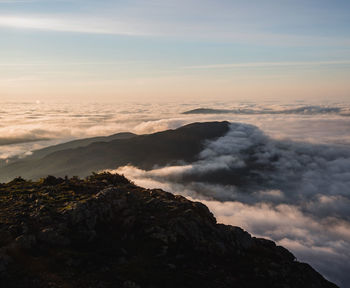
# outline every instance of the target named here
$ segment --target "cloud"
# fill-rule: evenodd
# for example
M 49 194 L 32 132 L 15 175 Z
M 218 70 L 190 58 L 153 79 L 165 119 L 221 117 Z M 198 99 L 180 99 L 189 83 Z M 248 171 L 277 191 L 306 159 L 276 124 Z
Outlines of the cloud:
M 150 105 L 143 103 L 88 104 L 46 103 L 36 104 L 34 99 L 33 103 L 27 103 L 19 105 L 9 104 L 2 104 L 0 111 L 0 128 L 1 138 L 6 140 L 9 145 L 4 146 L 0 151 L 0 157 L 5 158 L 10 155 L 21 154 L 43 147 L 78 138 L 101 136 L 127 131 L 139 134 L 158 132 L 169 129 L 174 129 L 193 122 L 214 121 L 221 121 L 226 120 L 252 124 L 257 126 L 271 137 L 281 139 L 289 139 L 314 143 L 335 144 L 345 146 L 350 145 L 350 117 L 344 117 L 336 113 L 314 114 L 307 115 L 301 114 L 267 114 L 268 111 L 279 111 L 285 109 L 293 109 L 289 105 L 279 105 L 231 104 L 227 103 L 223 106 L 219 103 L 209 105 L 217 110 L 222 108 L 236 110 L 247 109 L 267 112 L 264 114 L 226 114 L 186 115 L 180 114 L 184 111 L 198 107 L 198 104 L 192 103 L 184 105 L 172 104 L 156 104 Z M 338 105 L 328 107 L 340 109 L 340 114 L 349 113 L 348 106 L 339 102 Z M 10 142 L 21 142 L 26 139 L 31 140 L 50 139 L 52 140 L 19 144 L 10 144 Z M 297 109 L 301 105 L 295 105 Z
M 133 131 L 138 134 L 148 134 L 166 130 L 171 129 L 175 129 L 184 125 L 187 124 L 191 123 L 192 121 L 191 119 L 177 118 L 173 118 L 171 119 L 165 119 L 146 121 L 139 124 L 133 128 Z
M 84 9 L 77 9 L 76 5 L 69 5 L 69 2 L 76 3 L 77 1 L 62 1 L 57 2 L 67 2 L 65 6 L 70 8 L 70 13 L 59 14 L 49 5 L 43 5 L 42 13 L 38 14 L 34 9 L 28 9 L 27 14 L 22 11 L 0 15 L 0 26 L 16 28 L 68 32 L 138 36 L 145 36 L 187 39 L 208 40 L 273 46 L 321 46 L 334 47 L 339 46 L 344 47 L 350 45 L 350 41 L 346 36 L 329 34 L 323 35 L 304 35 L 298 31 L 286 33 L 277 28 L 281 21 L 286 21 L 286 17 L 280 19 L 282 14 L 291 14 L 290 11 L 277 11 L 271 16 L 272 6 L 268 10 L 266 5 L 260 7 L 262 12 L 258 13 L 248 5 L 222 3 L 215 3 L 211 1 L 148 1 L 138 1 L 126 2 L 106 1 L 102 4 L 92 1 L 78 1 L 84 4 Z M 309 16 L 306 12 L 302 18 L 306 26 L 310 25 Z M 294 25 L 297 19 L 289 19 L 290 25 Z M 327 19 L 326 23 L 334 23 L 334 18 Z M 317 16 L 323 19 L 319 24 L 325 25 L 324 17 Z M 299 9 L 299 17 L 303 9 Z M 45 4 L 50 1 L 41 1 Z M 5 1 L 0 3 L 9 4 Z M 334 14 L 329 13 L 325 16 Z
M 300 261 L 304 261 L 312 264 L 312 266 L 328 278 L 346 287 L 350 280 L 349 273 L 349 269 L 346 264 L 350 256 L 349 250 L 350 244 L 349 230 L 350 226 L 349 222 L 327 219 L 323 221 L 303 213 L 297 206 L 287 205 L 275 205 L 260 203 L 253 205 L 249 205 L 238 202 L 220 202 L 211 201 L 205 202 L 218 218 L 218 221 L 229 224 L 241 226 L 259 236 L 267 237 L 286 247 L 292 251 Z
M 111 19 L 107 20 L 103 18 L 89 16 L 83 17 L 79 16 L 51 15 L 25 16 L 27 15 L 19 16 L 7 16 L 2 15 L 0 18 L 0 27 L 8 27 L 26 29 L 51 30 L 54 31 L 71 32 L 101 34 L 131 35 L 146 35 L 149 33 L 143 31 L 142 27 L 128 23 Z
M 350 148 L 344 147 L 272 139 L 255 126 L 242 123 L 232 123 L 230 131 L 223 137 L 207 143 L 205 149 L 200 153 L 198 161 L 181 165 L 158 168 L 146 171 L 131 166 L 119 167 L 115 172 L 121 173 L 132 179 L 139 185 L 152 188 L 157 187 L 201 201 L 213 211 L 219 222 L 240 226 L 257 236 L 269 238 L 290 249 L 302 261 L 307 261 L 328 278 L 346 287 L 350 282 L 348 262 L 350 258 L 350 215 L 349 211 L 350 199 L 349 189 L 350 185 Z
M 157 169 L 149 172 L 150 176 L 157 178 L 167 175 L 172 179 L 186 181 L 208 182 L 216 184 L 230 184 L 241 190 L 249 193 L 257 190 L 262 180 L 263 186 L 259 190 L 283 190 L 285 201 L 301 202 L 306 199 L 311 200 L 319 199 L 324 207 L 328 207 L 339 198 L 333 198 L 327 202 L 320 195 L 348 197 L 346 188 L 350 183 L 350 152 L 349 148 L 277 140 L 271 139 L 255 126 L 241 123 L 233 123 L 229 133 L 215 141 L 208 143 L 205 149 L 200 153 L 198 161 L 184 166 L 182 170 L 178 167 L 169 167 Z M 221 174 L 219 179 L 212 176 L 216 173 Z M 271 197 L 271 194 L 260 194 Z M 342 205 L 333 205 L 339 207 Z
M 41 141 L 50 140 L 50 138 L 46 137 L 41 137 L 36 135 L 32 133 L 27 133 L 29 134 L 18 137 L 0 137 L 0 146 L 14 144 L 24 143 Z
M 97 136 L 105 136 L 120 132 L 131 131 L 133 127 L 142 122 L 150 119 L 146 112 L 143 116 L 142 111 L 133 104 L 133 109 L 129 109 L 127 105 L 120 106 L 115 104 L 112 108 L 110 105 L 90 105 L 67 103 L 56 104 L 44 103 L 33 101 L 33 103 L 2 103 L 0 110 L 0 159 L 5 159 L 15 156 L 26 155 L 33 150 L 79 138 L 85 138 Z M 133 113 L 136 109 L 140 114 Z M 131 112 L 125 113 L 125 109 Z
M 29 2 L 27 3 L 33 2 L 37 2 L 42 1 L 44 0 L 0 0 L 0 4 L 3 3 L 10 3 L 8 4 L 16 3 L 24 3 Z
M 211 69 L 234 68 L 256 68 L 263 67 L 261 68 L 274 67 L 288 67 L 309 66 L 313 66 L 336 65 L 350 65 L 350 60 L 340 60 L 338 61 L 306 61 L 302 62 L 298 61 L 292 62 L 256 62 L 240 63 L 236 63 L 214 64 L 208 65 L 186 66 L 182 68 L 189 69 Z
M 120 167 L 116 172 L 121 173 L 132 179 L 140 186 L 151 188 L 160 188 L 189 198 L 196 201 L 200 201 L 209 207 L 216 217 L 218 222 L 242 227 L 257 237 L 263 237 L 271 239 L 291 250 L 299 260 L 309 263 L 327 278 L 346 288 L 350 280 L 348 262 L 350 258 L 350 221 L 332 216 L 332 210 L 325 214 L 317 209 L 311 211 L 306 209 L 298 202 L 285 203 L 284 192 L 277 190 L 270 190 L 258 191 L 248 196 L 233 187 L 221 185 L 211 185 L 203 183 L 181 183 L 181 171 L 181 167 L 167 167 L 163 169 L 157 169 L 150 171 L 144 171 L 134 167 Z M 317 202 L 309 201 L 308 204 L 313 203 L 314 208 L 322 206 L 324 199 Z M 192 166 L 187 165 L 182 168 L 182 172 L 186 173 Z M 229 199 L 225 201 L 218 201 L 212 199 Z M 344 208 L 349 207 L 344 204 Z

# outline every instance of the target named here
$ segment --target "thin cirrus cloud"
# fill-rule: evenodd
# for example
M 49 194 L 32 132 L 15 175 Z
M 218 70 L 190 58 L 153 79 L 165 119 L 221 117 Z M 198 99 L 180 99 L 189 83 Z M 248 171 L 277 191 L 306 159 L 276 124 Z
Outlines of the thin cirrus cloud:
M 264 2 L 253 0 L 248 3 L 241 1 L 180 0 L 176 1 L 168 0 L 160 1 L 156 0 L 144 1 L 137 0 L 131 1 L 114 1 L 104 0 L 100 1 L 62 0 L 0 0 L 0 4 L 4 4 L 5 8 L 0 15 L 0 27 L 9 27 L 57 31 L 102 34 L 154 36 L 179 38 L 247 43 L 253 43 L 262 45 L 295 46 L 305 45 L 310 46 L 326 45 L 331 46 L 350 46 L 347 29 L 347 6 L 322 4 L 318 8 L 313 4 L 317 1 L 311 1 L 307 3 L 287 0 L 283 5 L 276 5 L 280 1 L 270 0 Z M 38 5 L 25 4 L 20 3 L 43 2 L 38 11 Z
M 24 16 L 0 16 L 0 27 L 13 28 L 44 30 L 49 31 L 72 32 L 97 34 L 106 34 L 129 35 L 146 35 L 141 30 L 131 26 L 130 24 L 121 21 L 100 19 L 92 17 L 69 17 L 65 16 L 57 17 L 53 17 L 49 16 L 34 16 L 30 17 Z
M 239 63 L 217 64 L 205 65 L 185 66 L 182 68 L 189 69 L 209 69 L 232 68 L 255 68 L 262 67 L 260 68 L 269 67 L 278 67 L 301 66 L 312 66 L 335 65 L 350 65 L 350 60 L 340 60 L 336 61 L 306 61 L 302 62 L 298 61 L 294 62 L 257 62 Z
M 6 28 L 29 29 L 48 31 L 116 35 L 139 36 L 169 37 L 190 39 L 219 41 L 243 43 L 253 43 L 261 45 L 296 46 L 315 46 L 319 45 L 336 46 L 350 46 L 350 41 L 346 38 L 341 37 L 319 36 L 309 36 L 287 33 L 275 33 L 252 27 L 243 29 L 239 28 L 235 29 L 233 25 L 229 25 L 230 29 L 224 28 L 220 22 L 213 25 L 205 21 L 195 24 L 190 21 L 180 21 L 175 19 L 169 20 L 157 18 L 153 19 L 143 16 L 114 15 L 76 14 L 67 15 L 65 14 L 52 14 L 48 14 L 0 15 L 0 27 Z

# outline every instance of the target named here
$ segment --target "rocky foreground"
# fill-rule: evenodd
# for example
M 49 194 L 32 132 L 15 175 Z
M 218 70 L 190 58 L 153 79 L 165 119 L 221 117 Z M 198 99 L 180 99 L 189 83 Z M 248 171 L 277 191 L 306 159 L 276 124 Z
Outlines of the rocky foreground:
M 288 287 L 338 287 L 326 280 L 307 264 L 297 262 L 289 251 L 268 240 L 256 238 L 239 228 L 216 223 L 215 218 L 205 205 L 157 189 L 151 190 L 138 187 L 122 176 L 104 173 L 93 175 L 83 180 L 77 178 L 65 179 L 50 176 L 37 182 L 25 181 L 19 177 L 6 184 L 0 184 L 0 287 L 100 287 L 122 287 L 126 288 L 147 287 Z

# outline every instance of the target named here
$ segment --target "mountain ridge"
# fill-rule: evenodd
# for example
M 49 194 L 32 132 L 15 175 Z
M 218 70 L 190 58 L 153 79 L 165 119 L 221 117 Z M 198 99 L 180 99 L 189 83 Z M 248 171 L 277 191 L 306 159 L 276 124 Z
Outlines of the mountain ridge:
M 238 227 L 219 224 L 206 206 L 199 202 L 193 202 L 181 196 L 172 194 L 159 189 L 146 189 L 136 186 L 122 175 L 106 173 L 92 175 L 84 179 L 47 177 L 35 182 L 17 178 L 0 186 L 0 286 L 11 288 L 34 288 L 50 287 L 54 288 L 85 287 L 98 288 L 121 287 L 129 288 L 186 287 L 273 287 L 304 287 L 333 288 L 337 286 L 326 280 L 309 265 L 297 261 L 292 253 L 272 241 L 253 237 L 247 232 Z

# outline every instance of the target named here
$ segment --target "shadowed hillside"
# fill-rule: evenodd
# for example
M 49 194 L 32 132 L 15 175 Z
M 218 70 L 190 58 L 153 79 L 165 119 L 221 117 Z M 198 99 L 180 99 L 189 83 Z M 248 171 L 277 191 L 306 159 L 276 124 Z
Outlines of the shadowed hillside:
M 162 166 L 180 161 L 194 161 L 199 152 L 201 151 L 206 140 L 212 140 L 224 135 L 229 129 L 229 122 L 212 122 L 208 123 L 195 123 L 181 127 L 175 130 L 169 130 L 148 135 L 139 135 L 127 134 L 125 138 L 111 139 L 104 138 L 103 143 L 99 137 L 97 142 L 87 143 L 93 141 L 90 139 L 76 141 L 51 147 L 35 152 L 34 156 L 19 160 L 0 169 L 0 181 L 8 181 L 13 178 L 19 176 L 32 179 L 37 179 L 46 175 L 51 174 L 57 176 L 73 175 L 80 176 L 86 176 L 92 172 L 104 169 L 113 169 L 120 166 L 131 164 L 144 169 L 150 169 L 155 165 Z
M 108 136 L 92 137 L 93 138 L 80 139 L 52 146 L 51 146 L 38 150 L 32 152 L 34 153 L 27 158 L 32 159 L 38 159 L 55 152 L 69 149 L 73 149 L 81 147 L 85 147 L 93 143 L 98 142 L 108 142 L 119 139 L 126 139 L 131 138 L 138 135 L 128 132 L 122 132 L 124 133 L 119 133 Z

